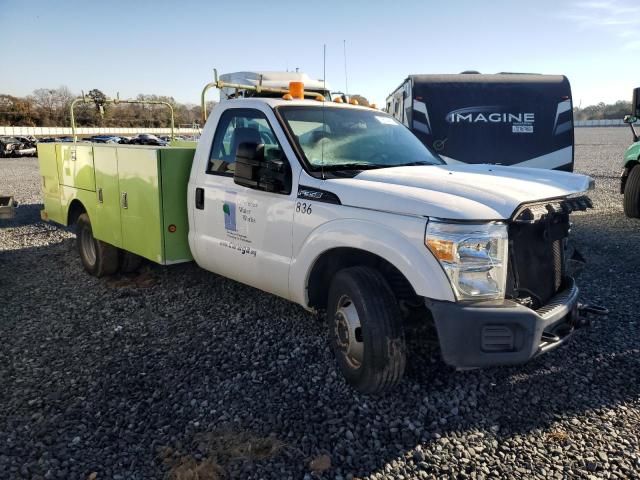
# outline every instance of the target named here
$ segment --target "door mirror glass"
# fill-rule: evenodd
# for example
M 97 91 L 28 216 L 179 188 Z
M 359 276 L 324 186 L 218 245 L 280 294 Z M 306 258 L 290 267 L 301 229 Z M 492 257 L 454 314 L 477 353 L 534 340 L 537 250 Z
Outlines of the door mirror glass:
M 251 142 L 244 142 L 239 144 L 237 149 L 235 161 L 234 183 L 251 188 L 258 188 L 261 168 L 264 162 L 264 145 Z
M 281 150 L 277 148 L 267 150 L 268 153 L 265 156 L 265 145 L 252 142 L 243 142 L 238 147 L 235 160 L 234 182 L 245 187 L 276 193 L 290 193 L 290 178 L 288 164 L 284 159 Z
M 623 119 L 623 122 L 629 124 L 635 123 L 637 121 L 637 117 L 633 115 L 625 115 Z
M 636 117 L 640 117 L 640 87 L 633 90 L 632 105 L 632 115 Z

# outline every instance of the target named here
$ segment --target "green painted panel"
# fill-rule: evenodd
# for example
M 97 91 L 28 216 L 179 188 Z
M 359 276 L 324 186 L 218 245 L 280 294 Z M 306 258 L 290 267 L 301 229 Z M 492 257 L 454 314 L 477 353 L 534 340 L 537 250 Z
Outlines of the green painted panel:
M 159 156 L 157 148 L 141 147 L 127 147 L 119 146 L 117 151 L 121 214 L 122 242 L 123 248 L 155 262 L 163 264 L 163 255 L 162 220 L 159 187 Z
M 74 144 L 65 145 L 63 144 L 56 144 L 59 165 L 60 181 L 62 185 L 74 187 L 86 190 L 95 191 L 95 180 L 93 168 L 93 150 L 92 145 Z
M 173 147 L 186 148 L 191 148 L 195 149 L 197 146 L 197 141 L 193 140 L 171 140 L 170 144 L 172 148 Z
M 60 197 L 61 199 L 61 206 L 64 217 L 64 222 L 59 222 L 66 226 L 67 223 L 67 216 L 70 205 L 74 200 L 78 200 L 84 207 L 90 219 L 92 226 L 99 221 L 99 220 L 96 214 L 96 203 L 95 192 L 61 185 L 60 187 L 61 193 Z
M 94 145 L 94 157 L 96 192 L 95 194 L 96 220 L 92 225 L 93 233 L 95 237 L 117 247 L 122 247 L 121 217 L 119 184 L 117 147 L 104 145 Z
M 626 166 L 628 162 L 636 161 L 640 160 L 640 142 L 636 142 L 628 147 L 624 154 L 624 165 Z
M 164 246 L 164 256 L 165 263 L 174 263 L 193 260 L 188 242 L 188 230 L 187 189 L 195 148 L 171 148 L 160 150 L 161 168 L 161 181 Z
M 45 218 L 56 222 L 62 224 L 66 223 L 66 218 L 63 213 L 60 201 L 60 190 L 57 165 L 55 144 L 49 143 L 37 144 L 39 166 L 42 184 L 42 190 Z

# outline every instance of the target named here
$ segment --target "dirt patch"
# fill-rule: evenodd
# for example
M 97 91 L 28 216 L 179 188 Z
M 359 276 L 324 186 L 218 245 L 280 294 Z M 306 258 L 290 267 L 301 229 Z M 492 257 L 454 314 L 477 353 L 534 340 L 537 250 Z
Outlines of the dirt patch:
M 242 461 L 256 461 L 268 459 L 276 456 L 286 447 L 284 443 L 273 437 L 261 437 L 249 432 L 208 432 L 195 435 L 191 447 L 188 451 L 178 448 L 164 447 L 159 450 L 159 458 L 168 469 L 167 480 L 217 480 L 229 478 L 227 467 L 231 462 Z

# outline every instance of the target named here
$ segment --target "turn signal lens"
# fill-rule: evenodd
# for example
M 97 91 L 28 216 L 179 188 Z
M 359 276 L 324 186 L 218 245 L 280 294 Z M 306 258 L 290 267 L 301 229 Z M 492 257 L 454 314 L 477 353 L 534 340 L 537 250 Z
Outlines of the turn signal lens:
M 436 257 L 441 261 L 454 262 L 454 242 L 447 240 L 432 238 L 427 238 L 426 243 L 427 246 Z

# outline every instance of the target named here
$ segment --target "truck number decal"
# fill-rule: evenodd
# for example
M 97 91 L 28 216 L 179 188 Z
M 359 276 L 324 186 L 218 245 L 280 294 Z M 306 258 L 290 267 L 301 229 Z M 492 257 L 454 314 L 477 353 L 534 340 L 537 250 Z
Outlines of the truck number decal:
M 312 211 L 312 205 L 311 203 L 301 202 L 297 202 L 296 207 L 296 212 L 304 214 L 311 215 Z

